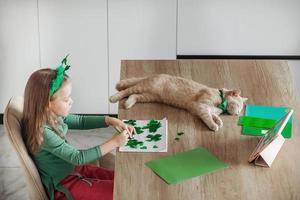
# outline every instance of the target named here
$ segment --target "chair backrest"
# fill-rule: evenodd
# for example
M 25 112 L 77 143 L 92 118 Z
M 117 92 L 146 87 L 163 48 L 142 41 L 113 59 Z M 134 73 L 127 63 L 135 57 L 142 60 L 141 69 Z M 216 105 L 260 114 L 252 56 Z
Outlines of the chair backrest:
M 39 200 L 47 200 L 48 197 L 43 186 L 37 169 L 33 161 L 29 155 L 22 137 L 21 128 L 21 124 L 23 109 L 23 97 L 12 97 L 9 102 L 5 110 L 4 117 L 4 123 L 5 129 L 8 135 L 9 140 L 16 151 L 20 161 L 21 165 L 25 172 L 26 176 L 26 182 L 29 193 L 30 199 Z

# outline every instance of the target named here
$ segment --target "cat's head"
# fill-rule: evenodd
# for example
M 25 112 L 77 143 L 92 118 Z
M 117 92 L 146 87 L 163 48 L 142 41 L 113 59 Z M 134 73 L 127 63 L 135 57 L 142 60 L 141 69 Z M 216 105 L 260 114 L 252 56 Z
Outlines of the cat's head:
M 240 96 L 241 92 L 240 90 L 230 90 L 223 88 L 222 89 L 223 93 L 226 100 L 228 101 L 227 112 L 232 115 L 237 115 L 242 111 L 244 104 L 248 99 L 249 98 L 242 97 Z

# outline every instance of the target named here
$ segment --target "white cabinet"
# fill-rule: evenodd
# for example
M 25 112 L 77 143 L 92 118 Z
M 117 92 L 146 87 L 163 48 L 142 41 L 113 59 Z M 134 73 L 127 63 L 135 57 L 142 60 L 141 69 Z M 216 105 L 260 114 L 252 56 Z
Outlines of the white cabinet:
M 229 0 L 225 1 L 213 0 L 180 0 L 178 3 L 178 49 L 177 54 L 182 55 L 276 55 L 300 55 L 300 28 L 299 24 L 300 14 L 300 0 L 278 0 L 274 1 L 268 0 L 257 0 L 247 1 Z
M 176 0 L 150 0 L 108 0 L 108 31 L 109 35 L 108 39 L 109 43 L 109 94 L 112 95 L 115 91 L 115 84 L 120 80 L 120 68 L 121 60 L 128 59 L 176 59 Z M 110 108 L 109 112 L 113 114 L 117 114 L 117 104 L 110 104 Z
M 1 0 L 0 3 L 0 113 L 4 113 L 5 108 L 11 96 L 18 96 L 23 95 L 26 83 L 31 73 L 39 68 L 38 31 L 36 0 L 28 0 L 24 1 L 20 0 Z
M 71 112 L 78 113 L 100 113 L 104 114 L 108 113 L 108 66 L 107 43 L 107 0 L 82 0 L 78 1 L 66 0 L 43 0 L 38 2 L 39 12 L 40 44 L 41 52 L 41 59 L 42 67 L 48 67 L 55 68 L 66 54 L 70 54 L 69 60 L 71 67 L 68 73 L 73 81 L 73 89 L 72 96 L 74 103 Z

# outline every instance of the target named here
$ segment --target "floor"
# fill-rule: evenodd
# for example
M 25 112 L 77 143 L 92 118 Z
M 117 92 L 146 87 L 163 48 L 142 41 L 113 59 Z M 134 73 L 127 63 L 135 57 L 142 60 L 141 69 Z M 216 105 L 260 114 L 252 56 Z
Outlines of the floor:
M 11 145 L 9 140 L 6 134 L 5 134 L 3 125 L 0 125 L 0 189 L 0 200 L 25 200 L 29 199 L 27 193 L 24 175 L 17 156 L 15 151 Z M 69 142 L 77 148 L 86 148 L 98 145 L 108 140 L 114 134 L 114 129 L 110 128 L 105 128 L 101 129 L 97 129 L 81 131 L 77 130 L 70 130 L 67 138 Z M 115 152 L 113 152 L 102 159 L 101 162 L 102 166 L 109 168 L 113 168 L 114 160 L 114 156 Z

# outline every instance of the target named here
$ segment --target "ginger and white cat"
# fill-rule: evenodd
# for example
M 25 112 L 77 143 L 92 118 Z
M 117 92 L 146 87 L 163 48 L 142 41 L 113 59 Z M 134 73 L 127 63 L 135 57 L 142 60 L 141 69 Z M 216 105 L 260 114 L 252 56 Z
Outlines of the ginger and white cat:
M 122 80 L 116 85 L 116 88 L 119 92 L 110 97 L 110 102 L 114 103 L 124 98 L 129 97 L 125 102 L 125 108 L 128 109 L 132 107 L 135 103 L 156 102 L 160 102 L 187 110 L 202 119 L 202 120 L 211 130 L 216 131 L 223 126 L 223 123 L 219 116 L 223 111 L 223 110 L 217 107 L 222 101 L 221 93 L 219 89 L 208 87 L 191 80 L 165 74 L 160 74 L 142 78 L 133 78 Z M 240 96 L 240 90 L 229 90 L 225 88 L 221 89 L 224 98 L 228 101 L 227 112 L 232 115 L 238 115 L 242 110 L 244 103 L 247 99 Z

